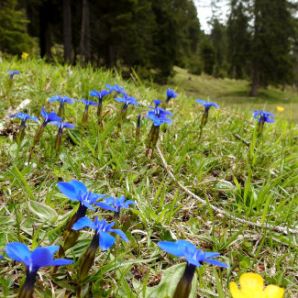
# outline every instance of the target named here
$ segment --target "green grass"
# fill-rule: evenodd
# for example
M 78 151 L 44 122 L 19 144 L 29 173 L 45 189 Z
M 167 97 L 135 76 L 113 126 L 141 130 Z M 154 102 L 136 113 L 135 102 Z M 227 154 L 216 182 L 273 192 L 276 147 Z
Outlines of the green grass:
M 204 250 L 221 252 L 222 260 L 230 264 L 230 270 L 219 270 L 206 265 L 198 269 L 194 286 L 200 297 L 229 297 L 228 282 L 239 279 L 240 273 L 251 271 L 260 273 L 266 281 L 287 288 L 287 297 L 297 297 L 297 235 L 284 235 L 264 229 L 253 228 L 217 214 L 208 206 L 202 205 L 186 193 L 170 178 L 156 152 L 151 160 L 145 157 L 145 141 L 151 125 L 147 118 L 142 121 L 142 136 L 139 142 L 135 141 L 134 133 L 137 114 L 145 115 L 147 107 L 153 99 L 164 97 L 165 88 L 141 82 L 136 78 L 126 81 L 111 71 L 95 70 L 89 67 L 85 68 L 50 65 L 38 60 L 21 62 L 14 60 L 1 62 L 0 107 L 1 120 L 7 115 L 11 99 L 15 106 L 25 99 L 31 99 L 27 111 L 38 116 L 42 105 L 57 109 L 57 105 L 46 103 L 50 95 L 60 94 L 78 98 L 88 97 L 89 90 L 103 88 L 106 83 L 118 83 L 124 86 L 128 93 L 136 97 L 142 104 L 136 108 L 129 107 L 128 119 L 119 133 L 114 123 L 121 106 L 112 99 L 104 101 L 105 121 L 103 130 L 97 128 L 94 108 L 90 108 L 91 119 L 87 130 L 80 126 L 83 109 L 83 104 L 66 105 L 66 120 L 77 124 L 76 129 L 65 133 L 61 154 L 56 158 L 53 148 L 56 131 L 55 127 L 48 127 L 30 164 L 26 163 L 28 153 L 37 124 L 28 124 L 25 140 L 18 146 L 10 136 L 0 136 L 0 248 L 4 248 L 8 241 L 21 241 L 33 247 L 40 245 L 60 244 L 64 224 L 75 206 L 57 190 L 56 184 L 60 180 L 78 179 L 82 181 L 94 192 L 126 196 L 136 201 L 138 206 L 123 213 L 121 226 L 131 241 L 127 244 L 119 243 L 108 252 L 98 252 L 90 277 L 94 297 L 166 297 L 168 289 L 173 289 L 182 269 L 179 260 L 162 252 L 156 245 L 159 240 L 188 239 Z M 161 136 L 159 144 L 168 164 L 178 181 L 208 202 L 241 218 L 297 228 L 298 185 L 297 148 L 297 125 L 285 118 L 294 119 L 294 107 L 297 112 L 297 97 L 290 88 L 285 94 L 273 89 L 267 90 L 261 99 L 255 99 L 248 104 L 245 95 L 247 83 L 243 81 L 223 80 L 191 76 L 191 81 L 183 70 L 178 69 L 172 85 L 179 91 L 179 97 L 171 102 L 170 109 L 174 114 L 173 123 Z M 40 271 L 42 277 L 36 285 L 36 297 L 61 297 L 74 291 L 74 285 L 66 280 L 75 275 L 75 267 L 61 268 L 54 276 L 50 269 Z M 284 96 L 290 99 L 284 105 L 287 111 L 277 115 L 276 123 L 265 125 L 263 138 L 256 143 L 255 149 L 250 148 L 234 136 L 239 135 L 244 141 L 251 142 L 255 124 L 250 114 L 254 107 L 264 107 L 274 111 L 276 105 L 280 105 Z M 15 264 L 6 258 L 0 262 L 0 297 L 13 297 L 23 280 L 24 270 L 21 264 Z M 201 110 L 193 99 L 202 97 L 217 100 L 223 108 L 212 110 L 201 140 L 198 140 Z M 75 259 L 83 253 L 91 239 L 90 234 L 82 232 L 78 242 L 66 255 Z M 15 76 L 10 94 L 7 88 L 7 69 L 19 69 L 22 75 Z M 99 211 L 98 216 L 111 219 L 111 213 Z M 6 128 L 16 127 L 13 120 Z

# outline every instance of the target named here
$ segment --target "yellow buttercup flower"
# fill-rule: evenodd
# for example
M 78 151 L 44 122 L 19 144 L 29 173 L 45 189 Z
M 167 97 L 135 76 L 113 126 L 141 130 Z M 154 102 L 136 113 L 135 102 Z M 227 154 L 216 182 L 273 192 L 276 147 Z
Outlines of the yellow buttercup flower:
M 21 56 L 22 60 L 26 60 L 29 56 L 30 55 L 26 52 L 23 52 Z
M 282 112 L 286 109 L 282 106 L 276 106 L 276 110 L 279 112 Z
M 235 282 L 230 282 L 230 291 L 233 298 L 283 298 L 285 290 L 284 289 L 274 285 L 269 285 L 264 288 L 264 283 L 263 279 L 260 274 L 252 273 L 245 273 L 240 276 L 239 284 L 240 282 L 240 289 Z

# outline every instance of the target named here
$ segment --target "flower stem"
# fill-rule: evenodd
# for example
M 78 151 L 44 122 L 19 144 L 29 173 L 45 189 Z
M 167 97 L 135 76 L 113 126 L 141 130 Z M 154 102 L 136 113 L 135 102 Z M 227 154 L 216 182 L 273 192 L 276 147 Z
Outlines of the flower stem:
M 19 294 L 18 293 L 18 298 L 33 298 L 34 286 L 36 281 L 36 277 L 37 273 L 35 272 L 31 272 L 27 271 L 26 278 L 25 282 L 21 288 Z
M 64 118 L 65 112 L 64 103 L 62 102 L 60 102 L 59 109 L 57 115 L 61 117 L 62 118 Z
M 29 155 L 29 160 L 30 162 L 33 152 L 33 151 L 35 147 L 40 140 L 46 126 L 46 122 L 43 122 L 38 129 L 34 137 L 32 147 L 30 148 Z
M 193 281 L 194 274 L 196 270 L 196 266 L 191 264 L 187 263 L 185 270 L 176 288 L 173 298 L 188 298 L 191 291 L 192 279 Z
M 141 120 L 141 115 L 138 115 L 137 120 L 136 131 L 136 133 L 135 138 L 136 136 L 136 141 L 139 141 L 140 137 Z
M 257 137 L 261 137 L 263 133 L 264 125 L 265 122 L 261 119 L 260 120 L 258 123 L 257 128 Z
M 147 144 L 147 148 L 146 155 L 150 158 L 151 158 L 155 147 L 156 147 L 157 142 L 159 137 L 160 127 L 161 126 L 154 126 L 154 124 L 153 124 L 150 130 L 148 137 Z
M 201 120 L 200 129 L 199 136 L 199 140 L 201 139 L 203 131 L 203 129 L 207 123 L 208 119 L 208 114 L 209 110 L 207 109 L 205 109 L 202 116 Z
M 209 110 L 207 109 L 205 109 L 201 119 L 201 128 L 202 128 L 207 124 L 208 118 L 208 114 Z
M 24 139 L 26 126 L 25 121 L 22 121 L 20 127 L 19 126 L 19 130 L 16 140 L 17 138 L 17 143 L 20 144 L 23 139 Z
M 102 120 L 102 99 L 99 99 L 98 105 L 97 107 L 97 111 L 98 125 L 101 126 L 103 125 Z
M 88 114 L 89 108 L 89 106 L 87 105 L 85 105 L 84 114 L 83 112 L 82 120 L 82 124 L 85 125 L 88 123 L 89 113 Z
M 59 154 L 61 146 L 62 141 L 62 137 L 63 131 L 60 127 L 58 130 L 58 131 L 55 142 L 55 150 L 57 155 Z
M 64 256 L 66 250 L 67 250 L 73 246 L 76 242 L 79 236 L 79 231 L 72 230 L 72 228 L 73 224 L 86 215 L 87 209 L 84 205 L 80 204 L 80 205 L 76 213 L 71 217 L 66 226 L 65 229 L 63 236 L 64 241 L 63 245 L 61 245 L 59 249 L 58 256 L 60 257 Z
M 99 234 L 97 233 L 96 232 L 89 246 L 86 251 L 82 257 L 80 261 L 79 274 L 79 280 L 82 281 L 86 279 L 88 275 L 89 271 L 94 263 L 95 256 L 97 251 L 99 247 Z

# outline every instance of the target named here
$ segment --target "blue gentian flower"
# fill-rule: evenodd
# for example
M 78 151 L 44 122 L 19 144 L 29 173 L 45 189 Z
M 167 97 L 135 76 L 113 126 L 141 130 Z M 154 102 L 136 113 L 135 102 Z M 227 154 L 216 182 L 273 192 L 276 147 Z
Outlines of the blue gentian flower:
M 10 77 L 10 79 L 13 79 L 14 76 L 20 74 L 20 71 L 16 70 L 12 70 L 8 71 L 8 73 Z
M 49 124 L 47 123 L 54 122 L 52 121 L 58 122 L 62 120 L 62 118 L 58 116 L 55 112 L 48 112 L 50 113 L 46 112 L 46 111 L 44 107 L 42 107 L 41 111 L 41 115 L 44 119 L 44 125 Z
M 261 122 L 265 123 L 264 122 L 272 123 L 276 120 L 274 120 L 274 115 L 273 113 L 261 110 L 257 110 L 255 111 L 254 111 L 253 115 L 254 119 L 258 120 L 259 124 Z
M 56 95 L 51 97 L 48 100 L 48 102 L 57 102 L 65 104 L 64 103 L 72 104 L 76 101 L 75 100 L 69 97 L 65 96 Z
M 25 135 L 26 123 L 28 120 L 32 120 L 33 121 L 38 122 L 38 120 L 35 116 L 31 116 L 27 114 L 22 112 L 19 112 L 17 113 L 9 116 L 12 118 L 17 118 L 21 120 L 18 133 L 16 137 L 17 142 L 20 143 L 23 139 Z
M 124 103 L 125 106 L 132 105 L 138 105 L 138 104 L 137 100 L 133 97 L 129 96 L 126 96 L 122 97 L 116 97 L 115 99 L 117 102 Z
M 110 91 L 106 90 L 96 91 L 98 90 L 93 90 L 90 92 L 90 96 L 93 96 L 98 98 L 97 111 L 97 113 L 98 125 L 102 126 L 103 122 L 102 123 L 102 119 L 103 99 L 104 97 L 110 94 Z
M 80 204 L 78 209 L 76 213 L 71 217 L 66 226 L 64 236 L 63 234 L 64 241 L 63 245 L 59 251 L 59 256 L 64 255 L 64 252 L 75 244 L 80 234 L 72 229 L 73 224 L 86 215 L 87 209 L 95 210 L 94 206 L 96 206 L 97 200 L 106 197 L 106 195 L 98 194 L 89 191 L 85 185 L 81 182 L 76 180 L 72 180 L 69 182 L 60 182 L 56 185 L 62 193 L 72 201 L 78 201 Z
M 97 103 L 93 101 L 85 99 L 83 99 L 79 101 L 82 102 L 84 104 L 86 105 L 84 106 L 91 106 L 89 105 L 93 106 L 97 106 Z
M 158 106 L 162 103 L 161 102 L 160 100 L 154 100 L 155 106 L 154 110 L 152 110 L 147 113 L 147 117 L 152 121 L 154 126 L 159 126 L 165 123 L 169 124 L 173 121 L 167 117 L 171 117 L 172 115 L 172 113 L 161 108 Z
M 61 132 L 62 132 L 64 128 L 74 129 L 75 125 L 71 123 L 67 122 L 59 121 L 51 121 L 50 124 L 53 125 L 57 126 Z
M 83 100 L 80 100 L 80 102 L 84 103 L 85 107 L 84 112 L 82 118 L 82 125 L 87 125 L 89 116 L 89 107 L 92 106 L 98 106 L 98 103 L 90 100 L 85 99 L 81 99 Z
M 65 103 L 72 104 L 76 101 L 75 100 L 66 96 L 64 96 L 56 95 L 49 98 L 48 101 L 52 103 L 53 102 L 59 102 L 59 109 L 57 115 L 58 113 L 58 116 L 64 117 L 65 111 L 65 107 L 64 109 Z
M 41 110 L 41 115 L 43 118 L 44 119 L 36 133 L 34 137 L 33 144 L 30 150 L 29 155 L 29 159 L 30 161 L 33 153 L 33 151 L 36 145 L 40 140 L 43 134 L 45 128 L 49 123 L 58 122 L 62 121 L 62 118 L 58 116 L 55 112 L 46 112 L 45 108 L 43 106 Z
M 106 90 L 96 91 L 98 90 L 94 90 L 90 91 L 90 96 L 97 97 L 98 99 L 102 99 L 106 96 L 110 94 L 110 91 Z
M 17 118 L 21 120 L 25 125 L 26 121 L 31 120 L 37 122 L 38 122 L 38 121 L 37 117 L 33 116 L 31 116 L 28 114 L 21 112 L 19 112 L 17 113 L 9 116 L 12 118 Z
M 120 213 L 121 209 L 125 209 L 129 208 L 130 205 L 135 204 L 135 202 L 131 200 L 125 200 L 127 199 L 123 196 L 118 197 L 120 198 L 115 197 L 111 197 L 105 198 L 102 202 L 98 202 L 97 205 L 103 209 L 111 211 L 118 213 Z
M 58 127 L 58 131 L 56 136 L 55 145 L 56 154 L 58 154 L 60 151 L 62 141 L 62 137 L 64 129 L 66 128 L 70 129 L 74 129 L 75 125 L 71 123 L 60 121 L 53 121 L 49 123 L 52 125 L 54 125 Z
M 111 92 L 109 93 L 115 92 L 123 95 L 127 95 L 126 94 L 124 87 L 121 86 L 116 84 L 114 85 L 106 84 L 106 88 Z
M 222 267 L 227 269 L 228 265 L 219 261 L 213 258 L 215 258 L 221 255 L 216 252 L 204 252 L 201 250 L 196 248 L 196 246 L 189 242 L 184 240 L 178 240 L 174 242 L 170 241 L 162 241 L 157 244 L 163 250 L 175 256 L 180 257 L 186 260 L 188 264 L 194 265 L 194 266 L 198 267 L 202 265 L 202 263 L 208 263 L 217 266 Z
M 197 99 L 196 102 L 204 106 L 205 110 L 209 111 L 208 110 L 212 107 L 217 108 L 219 108 L 219 105 L 217 103 L 211 102 L 206 101 L 201 99 Z
M 114 222 L 110 223 L 104 220 L 98 220 L 98 219 L 97 215 L 94 220 L 95 221 L 90 220 L 87 216 L 81 218 L 73 225 L 72 229 L 77 231 L 82 229 L 88 227 L 94 230 L 99 237 L 99 246 L 102 250 L 106 250 L 113 246 L 115 242 L 115 238 L 114 237 L 110 235 L 110 233 L 114 233 L 120 236 L 124 241 L 128 242 L 128 239 L 124 232 L 118 229 L 112 229 L 115 224 Z
M 60 182 L 56 185 L 62 193 L 72 201 L 78 201 L 82 205 L 89 209 L 94 210 L 96 209 L 92 205 L 96 205 L 96 201 L 105 197 L 106 197 L 106 195 L 93 193 L 89 191 L 85 185 L 81 182 L 77 180 L 72 180 L 69 182 Z
M 7 243 L 5 250 L 8 257 L 15 261 L 24 263 L 28 272 L 31 273 L 36 273 L 41 267 L 56 266 L 61 266 L 73 264 L 73 260 L 61 259 L 54 259 L 54 254 L 59 250 L 59 246 L 38 247 L 31 252 L 26 245 L 22 243 L 18 242 Z
M 166 94 L 167 97 L 166 100 L 168 103 L 172 98 L 176 98 L 177 97 L 177 93 L 172 89 L 168 88 Z

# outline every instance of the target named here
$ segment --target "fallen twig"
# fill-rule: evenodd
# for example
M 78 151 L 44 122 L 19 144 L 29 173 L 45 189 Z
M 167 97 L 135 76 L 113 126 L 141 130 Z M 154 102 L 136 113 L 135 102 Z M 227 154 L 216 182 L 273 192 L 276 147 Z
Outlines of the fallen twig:
M 223 209 L 217 207 L 206 201 L 195 194 L 181 183 L 177 179 L 170 169 L 160 148 L 157 145 L 157 151 L 160 157 L 164 167 L 168 174 L 177 185 L 185 192 L 191 196 L 204 205 L 207 205 L 216 212 L 228 218 L 243 224 L 246 224 L 253 227 L 262 228 L 270 230 L 287 235 L 290 233 L 293 234 L 298 234 L 298 229 L 294 229 L 282 226 L 276 226 L 266 223 L 254 222 L 241 218 L 235 216 L 229 212 Z

